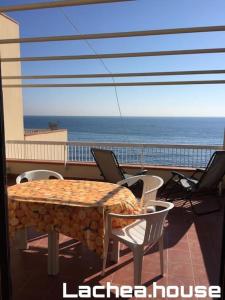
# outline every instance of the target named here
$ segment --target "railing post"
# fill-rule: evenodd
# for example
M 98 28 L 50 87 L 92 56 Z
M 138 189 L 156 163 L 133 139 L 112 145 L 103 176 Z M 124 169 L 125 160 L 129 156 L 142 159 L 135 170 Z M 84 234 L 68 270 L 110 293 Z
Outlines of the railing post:
M 67 143 L 64 143 L 64 165 L 66 168 L 67 160 Z
M 141 168 L 144 169 L 144 146 L 142 143 L 141 152 Z
M 24 159 L 27 159 L 27 144 L 25 143 L 22 145 L 24 146 L 23 153 Z

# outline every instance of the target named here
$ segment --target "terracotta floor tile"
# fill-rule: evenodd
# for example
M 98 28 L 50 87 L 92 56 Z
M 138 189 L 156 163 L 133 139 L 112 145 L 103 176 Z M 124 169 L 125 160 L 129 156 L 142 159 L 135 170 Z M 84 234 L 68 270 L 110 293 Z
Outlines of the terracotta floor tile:
M 187 248 L 187 250 L 181 250 L 173 248 L 172 249 L 168 249 L 168 260 L 170 263 L 185 264 L 191 264 L 191 258 L 190 253 Z
M 177 276 L 179 279 L 179 277 L 183 277 L 187 278 L 194 279 L 193 272 L 192 268 L 190 264 L 178 263 L 173 263 L 169 261 L 168 262 L 168 276 Z

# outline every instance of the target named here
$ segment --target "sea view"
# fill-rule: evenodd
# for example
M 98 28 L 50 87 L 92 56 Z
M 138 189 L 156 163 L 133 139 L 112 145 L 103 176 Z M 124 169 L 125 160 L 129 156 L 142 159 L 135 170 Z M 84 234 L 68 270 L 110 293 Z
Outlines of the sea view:
M 60 300 L 68 298 L 107 299 L 225 299 L 225 69 L 225 0 L 154 1 L 112 0 L 1 0 L 0 9 L 0 210 L 0 300 Z
M 97 117 L 57 116 L 24 116 L 24 127 L 27 129 L 41 129 L 48 128 L 48 122 L 58 123 L 59 128 L 66 128 L 68 131 L 68 137 L 69 141 L 89 141 L 108 142 L 141 143 L 177 144 L 219 145 L 223 145 L 223 140 L 225 124 L 225 118 L 197 117 L 122 117 Z

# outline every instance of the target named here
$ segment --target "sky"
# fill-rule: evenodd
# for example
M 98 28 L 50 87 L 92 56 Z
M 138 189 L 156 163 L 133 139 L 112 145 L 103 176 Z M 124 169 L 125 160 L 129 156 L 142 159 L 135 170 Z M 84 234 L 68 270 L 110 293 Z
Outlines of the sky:
M 225 85 L 189 85 L 191 86 L 131 87 L 117 87 L 118 101 L 117 101 L 114 87 L 82 88 L 63 88 L 23 89 L 24 115 L 54 115 L 119 116 L 119 103 L 122 116 L 204 116 L 225 117 Z M 83 33 L 96 33 L 158 29 L 203 26 L 225 25 L 225 0 L 190 0 L 186 1 L 174 0 L 135 0 L 137 1 L 50 9 L 7 13 L 20 24 L 20 31 L 21 37 L 48 36 Z M 89 45 L 84 41 L 79 41 L 24 44 L 21 45 L 21 56 L 75 55 L 80 54 L 93 54 L 93 50 L 98 53 L 134 52 L 225 47 L 225 31 L 215 33 L 202 33 L 125 38 L 121 39 L 89 40 Z M 104 63 L 111 72 L 138 72 L 219 69 L 225 69 L 225 54 L 204 54 L 200 55 L 187 55 L 135 58 L 105 59 Z M 108 73 L 100 60 L 82 60 L 76 61 L 22 62 L 22 75 L 58 74 Z M 165 81 L 184 80 L 225 79 L 225 75 L 193 75 L 187 76 L 128 78 L 116 78 L 117 82 L 140 81 Z M 90 79 L 53 80 L 58 83 L 112 82 L 112 79 L 99 78 L 95 80 Z M 26 0 L 16 1 L 2 0 L 1 5 L 25 4 L 39 1 Z M 53 82 L 52 80 L 44 81 L 39 79 L 38 83 Z M 28 83 L 33 81 L 23 81 Z

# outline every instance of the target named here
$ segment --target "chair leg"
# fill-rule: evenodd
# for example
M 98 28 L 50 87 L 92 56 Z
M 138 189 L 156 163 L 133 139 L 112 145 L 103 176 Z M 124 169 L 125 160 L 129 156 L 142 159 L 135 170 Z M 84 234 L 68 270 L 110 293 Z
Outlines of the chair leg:
M 163 251 L 164 247 L 163 236 L 163 234 L 160 238 L 158 243 L 159 247 L 160 261 L 160 266 L 161 274 L 163 277 L 164 273 L 164 260 Z
M 134 260 L 134 286 L 137 285 L 141 285 L 141 278 L 142 270 L 143 254 L 143 249 L 139 247 L 138 247 L 133 250 Z
M 108 252 L 109 242 L 109 238 L 107 237 L 105 237 L 104 242 L 103 258 L 103 263 L 102 276 L 104 276 L 105 272 L 106 265 Z
M 113 244 L 112 251 L 110 259 L 112 262 L 117 263 L 119 261 L 120 249 L 120 242 L 117 240 L 113 240 Z

